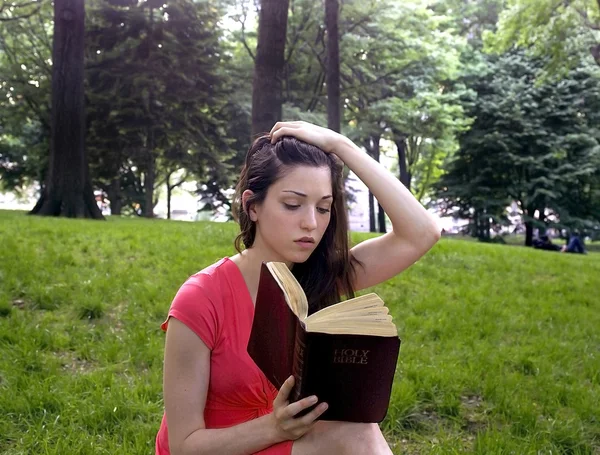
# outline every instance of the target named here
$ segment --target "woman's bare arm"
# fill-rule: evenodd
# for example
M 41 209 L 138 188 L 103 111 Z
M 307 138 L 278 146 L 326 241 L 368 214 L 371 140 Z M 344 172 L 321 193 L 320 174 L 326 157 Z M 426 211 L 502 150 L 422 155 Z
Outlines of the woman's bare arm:
M 210 351 L 206 344 L 184 324 L 175 318 L 170 318 L 166 338 L 163 388 L 167 422 L 168 426 L 170 451 L 172 455 L 201 455 L 205 454 L 236 455 L 249 455 L 283 441 L 298 438 L 310 430 L 314 421 L 326 408 L 318 407 L 302 418 L 292 418 L 297 412 L 315 403 L 308 398 L 289 405 L 287 399 L 294 382 L 289 380 L 282 387 L 274 404 L 274 413 L 225 429 L 205 429 L 204 412 L 210 376 Z
M 334 153 L 352 170 L 371 191 L 388 215 L 392 223 L 392 231 L 382 236 L 362 242 L 351 249 L 351 255 L 365 267 L 357 267 L 354 285 L 355 290 L 363 289 L 380 283 L 396 275 L 407 268 L 425 254 L 440 238 L 440 229 L 434 216 L 430 215 L 402 183 L 379 163 L 358 148 L 351 140 L 336 132 L 302 121 L 296 122 L 278 122 L 271 131 L 271 139 L 274 143 L 283 136 L 292 136 L 317 146 L 327 153 Z
M 351 249 L 351 255 L 364 266 L 356 268 L 354 289 L 358 290 L 373 286 L 397 275 L 422 257 L 440 238 L 440 229 L 434 216 L 429 213 L 402 183 L 379 163 L 362 151 L 348 138 L 337 143 L 333 152 L 341 158 L 344 162 L 368 187 L 389 217 L 392 224 L 392 230 L 384 235 L 361 242 Z

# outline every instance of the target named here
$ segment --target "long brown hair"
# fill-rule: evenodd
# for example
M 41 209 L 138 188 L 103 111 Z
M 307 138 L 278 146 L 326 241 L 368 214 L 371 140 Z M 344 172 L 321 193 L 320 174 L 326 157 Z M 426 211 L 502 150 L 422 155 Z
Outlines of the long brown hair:
M 235 247 L 239 253 L 242 249 L 242 242 L 245 248 L 251 248 L 254 243 L 256 232 L 256 225 L 248 216 L 250 205 L 264 202 L 270 186 L 296 166 L 329 167 L 331 174 L 333 203 L 331 209 L 330 222 L 320 242 L 306 262 L 294 264 L 292 271 L 306 293 L 309 304 L 309 314 L 327 306 L 338 302 L 342 296 L 353 297 L 354 260 L 350 259 L 346 204 L 343 187 L 343 164 L 335 155 L 326 153 L 317 147 L 292 137 L 283 137 L 273 145 L 268 135 L 257 138 L 249 150 L 236 188 L 233 207 L 233 213 L 240 226 L 241 231 L 235 240 Z M 247 200 L 246 207 L 241 207 L 244 190 L 251 190 L 254 194 Z

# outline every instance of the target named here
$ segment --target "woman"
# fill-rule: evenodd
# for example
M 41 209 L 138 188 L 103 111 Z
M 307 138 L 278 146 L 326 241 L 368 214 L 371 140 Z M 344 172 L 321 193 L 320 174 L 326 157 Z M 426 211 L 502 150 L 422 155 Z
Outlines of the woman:
M 328 406 L 322 402 L 305 416 L 293 418 L 302 410 L 318 402 L 318 397 L 311 397 L 289 404 L 288 396 L 293 385 L 293 376 L 278 391 L 271 385 L 246 352 L 258 286 L 260 267 L 263 261 L 287 262 L 307 293 L 311 311 L 335 302 L 341 295 L 352 296 L 354 291 L 375 285 L 394 276 L 414 263 L 436 243 L 440 235 L 436 222 L 401 183 L 348 139 L 330 130 L 303 122 L 279 122 L 268 135 L 258 139 L 249 150 L 236 190 L 236 201 L 241 233 L 236 240 L 237 255 L 223 259 L 189 278 L 176 294 L 163 327 L 167 331 L 164 370 L 164 389 L 165 413 L 156 441 L 156 454 L 288 455 L 321 454 L 391 454 L 390 449 L 376 424 L 316 421 Z M 393 227 L 392 232 L 360 243 L 349 250 L 341 163 L 340 158 L 369 188 L 389 216 Z

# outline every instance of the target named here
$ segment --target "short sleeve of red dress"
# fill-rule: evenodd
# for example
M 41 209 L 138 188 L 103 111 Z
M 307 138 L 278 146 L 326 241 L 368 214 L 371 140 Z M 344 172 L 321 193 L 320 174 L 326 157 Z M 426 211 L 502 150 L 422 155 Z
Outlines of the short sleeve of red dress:
M 211 351 L 215 348 L 218 338 L 220 327 L 220 317 L 222 317 L 222 308 L 216 308 L 213 299 L 209 298 L 205 289 L 196 281 L 187 280 L 179 290 L 175 296 L 168 314 L 169 317 L 174 317 L 182 322 L 196 334 L 206 345 Z M 166 330 L 168 323 L 168 318 L 161 326 L 162 330 Z

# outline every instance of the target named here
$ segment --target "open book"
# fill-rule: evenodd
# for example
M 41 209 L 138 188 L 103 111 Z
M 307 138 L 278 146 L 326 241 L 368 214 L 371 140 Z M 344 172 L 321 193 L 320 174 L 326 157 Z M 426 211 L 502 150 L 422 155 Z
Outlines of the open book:
M 387 412 L 400 344 L 396 328 L 388 309 L 376 294 L 368 294 L 327 307 L 308 316 L 308 305 L 305 294 L 286 264 L 271 262 L 262 265 L 260 280 L 252 329 L 248 345 L 248 352 L 258 366 L 275 387 L 280 388 L 283 382 L 293 373 L 296 383 L 290 395 L 291 402 L 313 394 L 329 404 L 328 410 L 320 417 L 325 420 L 339 420 L 359 422 L 381 422 Z

